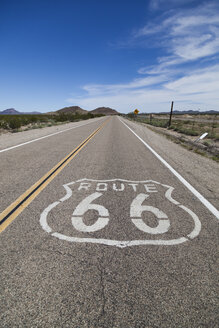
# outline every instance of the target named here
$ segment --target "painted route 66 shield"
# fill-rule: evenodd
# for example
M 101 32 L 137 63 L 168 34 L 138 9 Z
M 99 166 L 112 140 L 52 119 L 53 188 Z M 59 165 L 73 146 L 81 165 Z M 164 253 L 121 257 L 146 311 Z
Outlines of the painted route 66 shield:
M 122 247 L 141 245 L 175 245 L 183 243 L 196 237 L 199 233 L 201 229 L 201 224 L 199 219 L 195 213 L 177 200 L 173 198 L 174 188 L 156 181 L 151 180 L 141 181 L 132 181 L 121 179 L 102 180 L 82 179 L 63 185 L 67 194 L 62 198 L 49 205 L 42 213 L 40 219 L 40 223 L 43 229 L 53 237 L 70 242 L 105 244 L 103 245 Z

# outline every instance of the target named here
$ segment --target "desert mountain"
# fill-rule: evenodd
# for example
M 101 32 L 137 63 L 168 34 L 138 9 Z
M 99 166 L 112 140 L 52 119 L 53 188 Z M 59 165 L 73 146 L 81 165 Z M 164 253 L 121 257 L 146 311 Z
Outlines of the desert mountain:
M 88 112 L 88 111 L 83 109 L 78 106 L 72 106 L 68 107 L 65 107 L 55 112 L 61 114 L 59 113 L 69 114 L 67 113 L 74 114 L 87 114 Z
M 100 107 L 90 111 L 85 110 L 78 106 L 68 106 L 70 107 L 65 107 L 56 111 L 52 112 L 48 112 L 44 114 L 48 114 L 54 115 L 59 114 L 79 114 L 81 115 L 90 113 L 94 114 L 113 115 L 118 115 L 119 113 L 114 109 L 107 107 Z M 7 110 L 0 111 L 0 115 L 12 115 L 35 114 L 42 114 L 39 112 L 20 112 L 16 110 L 13 108 L 8 108 L 10 109 L 5 109 Z
M 4 110 L 0 112 L 0 114 L 5 115 L 16 115 L 21 113 L 17 111 L 13 108 L 9 108 L 9 109 Z
M 14 108 L 10 108 L 2 111 L 0 111 L 0 115 L 22 115 L 26 114 L 30 115 L 41 114 L 41 113 L 36 111 L 30 112 L 20 112 L 14 109 Z
M 219 112 L 219 111 L 213 110 L 200 111 L 198 110 L 173 110 L 173 114 L 176 115 L 183 115 L 188 114 L 188 115 L 205 114 L 218 114 Z M 138 115 L 158 114 L 169 114 L 169 112 L 142 112 Z
M 108 107 L 100 107 L 95 109 L 91 111 L 89 111 L 93 114 L 97 114 L 112 115 L 118 115 L 119 113 L 115 110 Z

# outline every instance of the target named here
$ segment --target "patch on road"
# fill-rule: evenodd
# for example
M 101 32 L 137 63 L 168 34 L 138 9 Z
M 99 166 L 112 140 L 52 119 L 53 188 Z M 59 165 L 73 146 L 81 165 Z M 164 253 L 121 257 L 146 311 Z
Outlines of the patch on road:
M 141 245 L 175 245 L 183 243 L 199 235 L 201 228 L 201 222 L 195 213 L 178 201 L 173 198 L 172 193 L 174 188 L 165 184 L 152 180 L 140 181 L 132 181 L 120 179 L 104 180 L 81 179 L 80 180 L 63 185 L 66 191 L 66 195 L 62 198 L 49 205 L 42 213 L 40 219 L 40 223 L 43 229 L 54 237 L 70 242 L 89 243 L 94 243 L 112 246 L 123 247 Z

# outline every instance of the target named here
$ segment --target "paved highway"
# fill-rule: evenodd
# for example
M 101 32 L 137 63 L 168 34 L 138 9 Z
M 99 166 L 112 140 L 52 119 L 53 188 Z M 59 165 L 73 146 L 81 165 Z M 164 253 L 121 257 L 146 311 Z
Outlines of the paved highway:
M 102 328 L 185 327 L 217 327 L 217 260 L 218 190 L 219 186 L 218 164 L 190 152 L 158 135 L 139 124 L 117 117 L 106 117 L 92 120 L 85 125 L 81 123 L 76 128 L 29 143 L 22 140 L 23 145 L 17 147 L 14 141 L 0 155 L 1 187 L 0 191 L 1 229 L 1 327 L 98 327 Z

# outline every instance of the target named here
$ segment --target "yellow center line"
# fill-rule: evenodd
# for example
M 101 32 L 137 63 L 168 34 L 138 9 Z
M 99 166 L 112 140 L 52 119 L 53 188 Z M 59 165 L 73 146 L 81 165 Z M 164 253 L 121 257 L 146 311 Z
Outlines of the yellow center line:
M 72 151 L 63 159 L 48 172 L 33 185 L 19 197 L 9 206 L 0 214 L 0 232 L 4 231 L 9 224 L 32 202 L 35 198 L 65 167 L 80 151 L 108 122 L 110 120 L 108 119 L 102 124 L 93 132 L 78 146 Z

